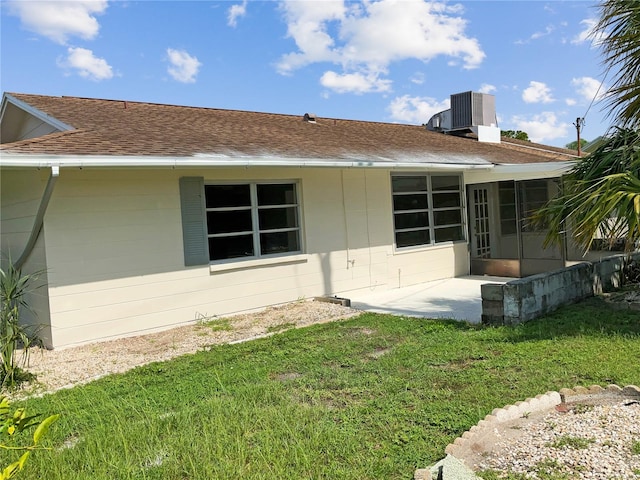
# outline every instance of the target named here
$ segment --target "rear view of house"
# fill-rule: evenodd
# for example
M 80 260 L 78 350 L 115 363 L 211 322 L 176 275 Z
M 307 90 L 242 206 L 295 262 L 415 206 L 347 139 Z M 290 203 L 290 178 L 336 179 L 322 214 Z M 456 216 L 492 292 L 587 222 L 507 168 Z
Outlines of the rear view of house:
M 543 233 L 527 223 L 526 216 L 557 191 L 559 178 L 573 160 L 572 151 L 501 138 L 485 118 L 447 133 L 415 126 L 323 118 L 314 114 L 284 115 L 96 99 L 6 93 L 2 100 L 1 137 L 1 243 L 3 262 L 20 259 L 24 272 L 47 270 L 32 301 L 46 346 L 56 348 L 170 328 L 208 316 L 222 315 L 320 295 L 345 295 L 354 290 L 383 290 L 472 273 L 522 276 L 563 266 L 568 256 L 562 248 L 542 249 Z

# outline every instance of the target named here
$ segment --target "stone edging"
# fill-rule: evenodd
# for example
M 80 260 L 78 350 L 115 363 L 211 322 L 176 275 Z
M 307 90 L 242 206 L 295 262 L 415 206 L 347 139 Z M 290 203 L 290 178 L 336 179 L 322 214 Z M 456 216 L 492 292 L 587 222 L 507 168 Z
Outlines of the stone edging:
M 500 423 L 522 417 L 531 413 L 552 408 L 562 403 L 573 400 L 582 395 L 627 395 L 640 397 L 640 388 L 631 384 L 623 388 L 617 385 L 613 384 L 604 388 L 598 385 L 587 387 L 577 386 L 572 389 L 564 388 L 557 392 L 551 391 L 533 398 L 529 398 L 522 402 L 495 409 L 476 425 L 471 428 L 445 448 L 445 453 L 450 455 L 455 456 L 462 446 L 469 442 L 481 431 L 486 428 L 491 428 L 494 423 Z
M 592 398 L 602 396 L 636 397 L 640 399 L 640 387 L 630 385 L 623 387 L 613 384 L 604 388 L 598 385 L 587 387 L 577 386 L 572 389 L 564 388 L 558 392 L 550 391 L 511 405 L 495 409 L 482 420 L 465 432 L 444 449 L 448 457 L 455 457 L 461 453 L 463 449 L 469 447 L 474 440 L 498 424 L 526 416 L 533 413 L 551 409 L 563 403 L 579 401 L 584 398 Z M 428 469 L 417 469 L 415 479 L 427 478 Z M 460 463 L 464 463 L 460 458 Z

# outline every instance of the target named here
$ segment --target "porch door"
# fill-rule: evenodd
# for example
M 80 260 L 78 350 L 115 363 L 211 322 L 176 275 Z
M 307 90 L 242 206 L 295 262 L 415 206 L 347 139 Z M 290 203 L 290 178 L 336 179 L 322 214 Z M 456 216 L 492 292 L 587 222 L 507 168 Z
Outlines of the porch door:
M 564 248 L 554 245 L 545 247 L 544 242 L 548 229 L 534 224 L 528 219 L 551 198 L 558 194 L 559 187 L 557 181 L 553 179 L 541 179 L 539 180 L 529 180 L 516 182 L 516 188 L 519 204 L 520 219 L 519 223 L 520 237 L 521 276 L 528 276 L 561 268 L 565 266 L 564 253 Z
M 470 237 L 471 243 L 471 257 L 479 259 L 487 259 L 491 258 L 491 247 L 492 243 L 490 227 L 491 225 L 490 211 L 489 190 L 488 185 L 480 185 L 478 186 L 470 186 L 469 193 L 470 201 L 470 217 L 471 233 Z
M 513 235 L 504 237 L 507 228 L 502 226 L 503 214 L 501 213 L 502 205 L 499 196 L 504 194 L 498 187 L 498 182 L 469 185 L 467 189 L 468 199 L 469 227 L 470 271 L 471 275 L 490 275 L 510 277 L 518 277 L 520 272 L 515 235 L 515 225 L 513 229 Z M 511 192 L 515 202 L 515 194 L 512 187 Z M 515 223 L 515 211 L 513 214 Z M 504 221 L 508 223 L 508 219 Z

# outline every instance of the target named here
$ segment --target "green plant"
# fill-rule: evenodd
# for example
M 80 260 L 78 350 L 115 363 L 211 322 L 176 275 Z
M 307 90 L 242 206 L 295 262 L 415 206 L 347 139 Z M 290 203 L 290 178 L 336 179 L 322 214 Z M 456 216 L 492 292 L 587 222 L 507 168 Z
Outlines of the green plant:
M 7 480 L 16 476 L 24 467 L 32 451 L 45 448 L 39 446 L 40 442 L 47 432 L 51 424 L 59 418 L 58 414 L 49 416 L 40 422 L 36 419 L 40 416 L 36 415 L 27 416 L 25 408 L 19 408 L 11 413 L 9 400 L 5 397 L 0 397 L 0 450 L 5 450 L 11 452 L 22 452 L 19 458 L 5 467 L 0 464 L 0 480 Z M 32 427 L 36 427 L 29 445 L 17 445 L 17 438 L 24 432 Z
M 585 449 L 596 440 L 588 438 L 577 437 L 566 435 L 560 437 L 556 440 L 547 445 L 553 448 L 557 448 L 568 447 L 574 449 Z
M 563 473 L 563 468 L 561 464 L 557 461 L 552 459 L 546 458 L 536 464 L 535 471 L 539 479 L 546 480 L 569 480 L 570 477 Z
M 21 324 L 20 317 L 23 310 L 29 308 L 26 298 L 27 294 L 34 288 L 34 283 L 38 278 L 41 272 L 30 274 L 22 274 L 21 270 L 15 268 L 11 261 L 6 269 L 0 269 L 0 387 L 14 387 L 22 381 L 32 377 L 20 367 L 25 365 L 28 360 L 28 348 L 36 338 L 35 332 L 29 332 L 28 328 Z M 21 346 L 23 350 L 22 363 L 17 359 L 17 351 Z
M 202 322 L 202 325 L 208 328 L 213 332 L 222 331 L 230 331 L 234 329 L 230 323 L 229 319 L 225 318 L 220 318 L 222 319 L 217 319 L 209 320 Z
M 640 440 L 633 440 L 631 446 L 631 453 L 634 455 L 640 455 Z
M 574 414 L 581 414 L 586 413 L 592 410 L 593 410 L 594 406 L 593 405 L 583 404 L 576 404 L 572 409 Z

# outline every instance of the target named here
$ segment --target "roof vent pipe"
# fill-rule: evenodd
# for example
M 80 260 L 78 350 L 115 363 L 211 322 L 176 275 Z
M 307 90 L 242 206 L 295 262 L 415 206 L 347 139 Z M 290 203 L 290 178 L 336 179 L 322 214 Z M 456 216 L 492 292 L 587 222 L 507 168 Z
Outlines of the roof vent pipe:
M 310 123 L 316 123 L 316 114 L 312 113 L 305 113 L 303 119 L 305 122 Z

